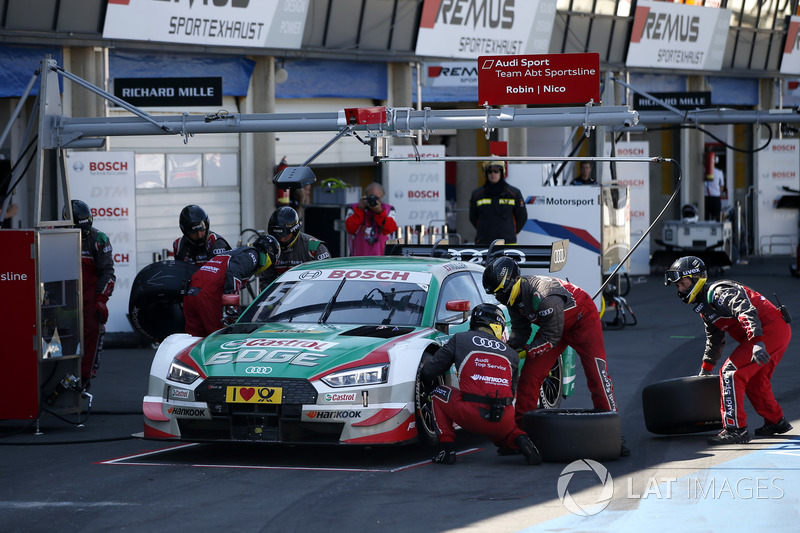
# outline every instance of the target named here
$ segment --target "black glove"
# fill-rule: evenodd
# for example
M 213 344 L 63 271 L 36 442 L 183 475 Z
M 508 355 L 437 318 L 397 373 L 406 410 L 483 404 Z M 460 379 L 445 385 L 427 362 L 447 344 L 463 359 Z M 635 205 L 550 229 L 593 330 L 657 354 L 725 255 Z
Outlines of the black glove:
M 752 354 L 751 361 L 759 365 L 760 366 L 769 362 L 770 360 L 770 355 L 767 351 L 762 341 L 754 344 Z

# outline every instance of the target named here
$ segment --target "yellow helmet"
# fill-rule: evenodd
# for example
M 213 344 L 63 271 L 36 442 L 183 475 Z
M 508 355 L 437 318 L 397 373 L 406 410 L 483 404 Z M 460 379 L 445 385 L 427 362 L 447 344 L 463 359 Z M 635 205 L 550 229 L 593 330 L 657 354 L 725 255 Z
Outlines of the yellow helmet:
M 506 178 L 508 173 L 507 162 L 500 160 L 487 160 L 482 163 L 482 167 L 484 174 L 488 176 L 489 170 L 493 167 L 500 167 L 502 172 L 502 178 Z

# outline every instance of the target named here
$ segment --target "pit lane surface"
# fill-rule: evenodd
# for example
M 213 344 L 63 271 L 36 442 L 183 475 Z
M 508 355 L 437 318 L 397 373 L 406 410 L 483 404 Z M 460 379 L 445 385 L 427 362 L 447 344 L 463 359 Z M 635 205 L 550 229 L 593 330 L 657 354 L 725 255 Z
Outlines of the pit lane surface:
M 428 463 L 429 451 L 418 447 L 384 448 L 162 443 L 131 438 L 142 429 L 140 414 L 152 349 L 107 349 L 95 386 L 94 411 L 81 429 L 52 417 L 42 418 L 40 436 L 25 428 L 21 421 L 0 421 L 0 515 L 3 531 L 52 531 L 57 528 L 91 531 L 237 528 L 248 531 L 499 531 L 640 531 L 647 527 L 688 531 L 733 531 L 771 526 L 781 531 L 794 527 L 800 496 L 800 367 L 797 356 L 800 339 L 794 338 L 773 379 L 774 392 L 796 429 L 785 436 L 754 440 L 751 444 L 710 448 L 704 443 L 710 434 L 663 437 L 647 433 L 642 416 L 641 389 L 654 381 L 696 373 L 703 347 L 702 321 L 664 285 L 661 276 L 649 276 L 634 286 L 628 299 L 640 322 L 636 326 L 604 333 L 609 365 L 620 407 L 624 435 L 633 456 L 601 464 L 607 472 L 587 470 L 564 473 L 566 464 L 546 463 L 539 467 L 522 466 L 520 457 L 497 457 L 492 445 L 480 437 L 459 434 L 459 462 L 452 468 Z M 776 258 L 733 267 L 724 276 L 747 283 L 769 297 L 776 291 L 796 317 L 800 317 L 800 280 L 789 277 L 789 258 Z M 591 406 L 583 377 L 579 370 L 577 393 L 562 406 L 576 408 Z M 762 422 L 747 403 L 751 431 Z

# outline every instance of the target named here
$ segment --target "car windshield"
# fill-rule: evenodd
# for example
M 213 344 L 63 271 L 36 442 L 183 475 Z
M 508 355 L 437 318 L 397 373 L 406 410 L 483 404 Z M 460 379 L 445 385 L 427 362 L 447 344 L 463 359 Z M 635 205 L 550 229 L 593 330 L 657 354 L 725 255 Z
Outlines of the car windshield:
M 410 282 L 350 279 L 343 279 L 306 281 L 301 279 L 283 281 L 279 280 L 266 290 L 241 318 L 239 322 L 253 322 L 257 323 L 276 322 L 336 324 L 390 325 L 420 326 L 429 285 Z

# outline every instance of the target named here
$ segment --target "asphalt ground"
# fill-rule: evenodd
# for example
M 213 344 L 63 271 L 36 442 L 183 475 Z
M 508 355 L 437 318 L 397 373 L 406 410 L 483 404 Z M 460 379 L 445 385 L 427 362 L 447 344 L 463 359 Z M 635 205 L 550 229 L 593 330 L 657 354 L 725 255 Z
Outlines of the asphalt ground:
M 620 408 L 623 434 L 632 456 L 601 464 L 608 472 L 603 484 L 597 471 L 566 473 L 564 463 L 545 463 L 537 468 L 523 465 L 519 456 L 498 457 L 491 443 L 478 436 L 459 433 L 459 460 L 453 467 L 429 464 L 429 450 L 416 446 L 384 448 L 163 443 L 133 437 L 142 431 L 141 400 L 145 393 L 153 348 L 107 348 L 93 389 L 93 404 L 89 416 L 42 417 L 37 427 L 29 421 L 0 420 L 0 530 L 33 532 L 71 529 L 83 531 L 146 531 L 177 528 L 204 531 L 225 527 L 251 531 L 541 531 L 630 531 L 656 527 L 686 531 L 736 531 L 757 528 L 794 529 L 800 504 L 800 382 L 799 339 L 794 337 L 773 378 L 773 391 L 795 429 L 784 436 L 754 439 L 750 444 L 709 448 L 705 440 L 714 433 L 673 436 L 655 436 L 645 429 L 641 401 L 642 389 L 650 383 L 697 373 L 704 342 L 702 322 L 657 275 L 636 278 L 627 299 L 639 322 L 634 326 L 604 332 L 609 368 Z M 747 284 L 774 300 L 773 292 L 800 318 L 800 280 L 789 276 L 790 257 L 754 258 L 725 270 L 724 276 Z M 561 404 L 566 408 L 587 408 L 592 405 L 579 367 L 576 393 Z M 747 403 L 751 431 L 762 422 Z M 568 510 L 562 484 L 568 481 L 568 495 L 579 511 Z M 613 479 L 613 495 L 603 492 Z

